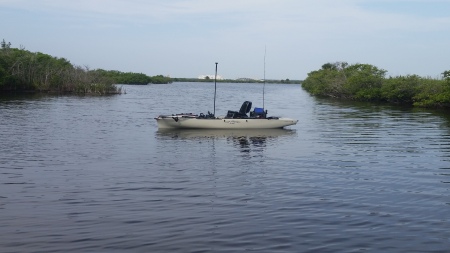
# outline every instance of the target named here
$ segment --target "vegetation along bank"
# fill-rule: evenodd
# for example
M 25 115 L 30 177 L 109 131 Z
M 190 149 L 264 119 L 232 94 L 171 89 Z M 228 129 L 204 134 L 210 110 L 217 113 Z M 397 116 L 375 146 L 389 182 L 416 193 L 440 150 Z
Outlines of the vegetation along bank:
M 435 79 L 428 77 L 422 77 L 415 75 L 411 75 L 391 77 L 386 77 L 387 71 L 368 64 L 356 64 L 350 65 L 345 62 L 325 63 L 321 69 L 310 72 L 302 83 L 302 87 L 312 95 L 337 98 L 341 99 L 365 101 L 380 101 L 424 107 L 450 108 L 450 70 L 444 71 L 441 79 Z
M 86 94 L 117 94 L 122 92 L 120 87 L 114 84 L 137 84 L 160 83 L 167 83 L 171 82 L 170 78 L 161 75 L 150 77 L 141 73 L 126 73 L 114 70 L 110 71 L 99 69 L 91 70 L 87 67 L 75 66 L 64 58 L 59 58 L 38 52 L 34 53 L 21 48 L 12 48 L 10 43 L 6 43 L 4 39 L 1 43 L 0 54 L 0 92 L 40 92 L 63 93 Z

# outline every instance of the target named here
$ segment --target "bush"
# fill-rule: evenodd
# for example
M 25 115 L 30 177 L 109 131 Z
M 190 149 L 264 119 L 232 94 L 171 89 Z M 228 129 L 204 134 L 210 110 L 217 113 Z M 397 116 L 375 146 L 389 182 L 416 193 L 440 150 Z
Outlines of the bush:
M 394 103 L 398 103 L 413 104 L 413 97 L 417 95 L 418 91 L 418 88 L 421 84 L 422 80 L 423 79 L 416 75 L 410 75 L 406 76 L 390 77 L 384 80 L 381 89 L 381 95 L 386 101 Z
M 349 99 L 369 101 L 386 101 L 394 103 L 407 104 L 424 107 L 450 107 L 450 71 L 446 71 L 442 73 L 443 77 L 441 80 L 428 78 L 423 78 L 416 75 L 411 75 L 385 78 L 386 70 L 380 69 L 374 66 L 367 64 L 359 64 L 349 65 L 345 62 L 325 63 L 320 70 L 310 72 L 302 84 L 302 87 L 313 95 Z

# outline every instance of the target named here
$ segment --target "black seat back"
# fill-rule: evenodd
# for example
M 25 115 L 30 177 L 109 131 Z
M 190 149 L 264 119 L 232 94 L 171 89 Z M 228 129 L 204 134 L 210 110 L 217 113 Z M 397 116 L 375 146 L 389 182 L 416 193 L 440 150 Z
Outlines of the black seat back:
M 250 112 L 252 104 L 253 103 L 249 101 L 245 101 L 242 105 L 239 111 L 239 113 L 243 114 L 247 115 L 246 114 Z

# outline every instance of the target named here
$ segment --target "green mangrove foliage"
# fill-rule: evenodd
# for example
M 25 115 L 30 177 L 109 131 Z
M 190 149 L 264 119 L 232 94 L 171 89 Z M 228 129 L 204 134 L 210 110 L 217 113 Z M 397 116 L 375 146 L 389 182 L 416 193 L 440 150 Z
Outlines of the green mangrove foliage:
M 109 71 L 101 69 L 93 70 L 100 75 L 105 77 L 110 78 L 117 84 L 132 84 L 145 85 L 150 83 L 157 84 L 166 84 L 172 82 L 171 78 L 162 75 L 158 75 L 150 77 L 142 73 L 124 72 L 113 70 L 109 70 Z
M 313 95 L 345 99 L 365 101 L 381 101 L 425 107 L 450 107 L 450 71 L 446 71 L 442 73 L 443 77 L 442 79 L 425 78 L 415 75 L 391 77 L 386 78 L 387 71 L 368 64 L 356 64 L 350 65 L 345 62 L 325 63 L 320 70 L 310 72 L 307 77 L 302 83 L 302 87 Z
M 67 59 L 55 57 L 38 52 L 31 52 L 24 49 L 12 48 L 10 43 L 6 43 L 4 39 L 0 44 L 0 91 L 15 91 L 20 92 L 27 91 L 34 92 L 38 91 L 45 92 L 70 93 L 85 94 L 114 94 L 121 93 L 121 88 L 114 84 L 137 84 L 160 83 L 167 83 L 171 82 L 170 77 L 158 76 L 150 77 L 141 73 L 125 73 L 117 71 L 91 70 L 87 67 L 73 66 Z
M 65 93 L 100 94 L 120 93 L 121 89 L 115 86 L 113 80 L 92 71 L 85 67 L 75 66 L 64 58 L 59 58 L 38 52 L 34 53 L 23 49 L 12 48 L 10 43 L 6 43 L 4 39 L 1 43 L 0 56 L 0 91 L 39 91 Z

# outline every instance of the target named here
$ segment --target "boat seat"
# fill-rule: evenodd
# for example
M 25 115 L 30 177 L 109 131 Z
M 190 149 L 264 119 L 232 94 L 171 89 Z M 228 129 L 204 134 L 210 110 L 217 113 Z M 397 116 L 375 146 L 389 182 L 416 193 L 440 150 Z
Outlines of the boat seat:
M 247 115 L 250 111 L 251 110 L 252 102 L 248 101 L 245 101 L 241 106 L 240 110 L 238 112 L 236 111 L 230 111 L 230 109 L 227 113 L 226 118 L 236 118 L 234 119 L 241 118 L 248 118 L 248 115 Z
M 239 111 L 240 114 L 245 114 L 245 115 L 250 112 L 252 104 L 253 103 L 249 101 L 245 101 L 242 105 Z

